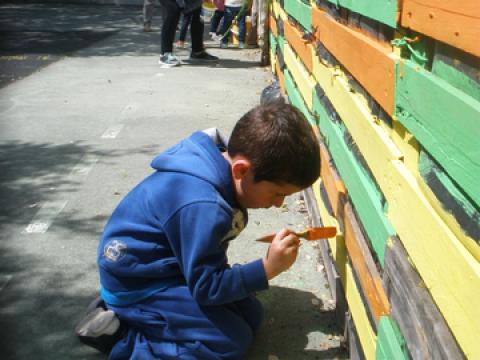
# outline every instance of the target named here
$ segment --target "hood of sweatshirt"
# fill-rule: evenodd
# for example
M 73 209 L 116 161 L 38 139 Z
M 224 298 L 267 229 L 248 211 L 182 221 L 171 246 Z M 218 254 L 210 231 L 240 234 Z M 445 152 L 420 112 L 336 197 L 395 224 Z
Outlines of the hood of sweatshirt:
M 156 170 L 162 172 L 174 172 L 186 174 L 199 178 L 212 184 L 215 188 L 229 204 L 233 205 L 237 204 L 230 174 L 230 165 L 220 153 L 226 151 L 228 139 L 221 134 L 216 128 L 211 128 L 206 130 L 197 132 L 168 149 L 153 160 L 151 166 Z

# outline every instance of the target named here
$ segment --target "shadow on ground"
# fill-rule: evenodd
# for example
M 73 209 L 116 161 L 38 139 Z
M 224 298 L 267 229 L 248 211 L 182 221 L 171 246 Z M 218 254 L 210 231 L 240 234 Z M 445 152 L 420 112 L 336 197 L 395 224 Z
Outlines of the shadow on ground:
M 259 293 L 258 297 L 265 306 L 265 316 L 264 323 L 257 335 L 252 348 L 246 357 L 250 360 L 268 359 L 272 355 L 282 359 L 300 359 L 304 360 L 323 359 L 343 359 L 344 355 L 341 347 L 330 348 L 332 341 L 326 338 L 327 334 L 332 334 L 339 339 L 341 334 L 335 334 L 335 311 L 321 311 L 320 306 L 314 304 L 321 304 L 321 299 L 315 297 L 312 293 L 291 288 L 272 286 L 269 290 Z M 318 310 L 311 310 L 315 306 Z M 292 334 L 286 338 L 285 334 Z
M 150 33 L 144 33 L 142 29 L 141 6 L 118 6 L 106 5 L 86 6 L 70 4 L 26 4 L 6 3 L 0 5 L 0 83 L 0 88 L 15 81 L 26 77 L 36 71 L 64 57 L 123 56 L 158 56 L 160 52 L 160 32 L 161 20 L 159 8 L 154 19 L 155 31 Z M 214 64 L 197 63 L 193 62 L 188 65 L 232 68 L 244 68 L 260 66 L 258 61 L 246 62 L 233 59 L 224 59 Z M 208 39 L 208 26 L 205 26 L 205 39 Z M 210 42 L 207 46 L 219 47 Z

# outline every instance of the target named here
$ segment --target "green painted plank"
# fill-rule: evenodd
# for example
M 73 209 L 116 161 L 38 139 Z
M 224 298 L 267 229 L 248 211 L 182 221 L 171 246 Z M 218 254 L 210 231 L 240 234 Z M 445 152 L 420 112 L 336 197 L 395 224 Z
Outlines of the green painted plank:
M 311 114 L 308 109 L 299 91 L 298 91 L 294 81 L 287 68 L 284 70 L 285 86 L 289 101 L 292 105 L 296 107 L 304 114 L 308 121 L 312 125 L 316 125 L 315 118 Z
M 439 78 L 409 61 L 405 61 L 397 69 L 396 79 L 395 114 L 398 119 L 445 170 L 448 174 L 472 200 L 478 208 L 480 203 L 480 103 L 449 84 L 444 80 Z
M 286 40 L 285 39 L 283 36 L 279 35 L 280 36 L 277 36 L 278 47 L 279 46 L 282 53 L 283 55 L 283 51 Z
M 312 13 L 311 15 L 312 9 L 309 3 L 308 4 L 300 0 L 288 0 L 284 2 L 284 10 L 306 29 L 309 33 L 311 31 Z
M 396 21 L 397 13 L 397 0 L 365 0 L 361 1 L 355 0 L 327 0 L 336 5 L 341 7 L 346 8 L 354 12 L 359 13 L 369 18 L 376 20 L 389 26 L 393 28 L 397 27 Z
M 368 236 L 370 242 L 382 267 L 384 263 L 385 249 L 387 239 L 396 233 L 384 213 L 381 201 L 382 196 L 379 193 L 372 179 L 367 175 L 367 171 L 362 169 L 355 156 L 344 140 L 344 129 L 338 122 L 332 121 L 327 111 L 314 92 L 313 103 L 314 111 L 318 117 L 319 124 L 321 132 L 339 173 L 346 186 L 349 195 L 354 205 L 361 222 Z
M 405 341 L 395 321 L 388 316 L 384 316 L 380 319 L 377 337 L 376 356 L 376 360 L 409 360 L 408 350 L 406 348 Z
M 269 31 L 269 42 L 271 53 L 272 51 L 275 55 L 276 51 L 277 43 L 278 43 L 276 38 L 271 31 L 270 33 Z
M 480 101 L 480 62 L 475 56 L 466 53 L 442 43 L 437 42 L 435 52 L 432 69 L 432 73 L 445 80 L 453 86 L 458 89 L 473 97 L 475 100 Z

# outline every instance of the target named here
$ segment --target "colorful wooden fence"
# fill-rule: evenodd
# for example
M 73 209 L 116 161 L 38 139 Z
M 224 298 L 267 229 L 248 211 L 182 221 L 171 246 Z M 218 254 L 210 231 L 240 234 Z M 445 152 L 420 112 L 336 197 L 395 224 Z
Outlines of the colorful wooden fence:
M 313 2 L 298 0 L 274 1 L 270 5 L 270 50 L 272 69 L 289 101 L 302 111 L 318 136 L 321 147 L 321 179 L 304 193 L 313 224 L 337 226 L 339 235 L 321 244 L 320 250 L 340 319 L 348 331 L 351 359 L 480 359 L 480 342 L 476 339 L 480 333 L 480 40 L 480 1 L 466 0 L 461 3 L 436 0 L 320 0 Z

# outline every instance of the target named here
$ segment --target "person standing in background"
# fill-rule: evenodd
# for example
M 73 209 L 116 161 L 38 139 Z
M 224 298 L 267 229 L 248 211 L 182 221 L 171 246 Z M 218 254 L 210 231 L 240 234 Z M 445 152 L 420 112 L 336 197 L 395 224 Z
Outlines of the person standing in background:
M 220 25 L 221 21 L 224 16 L 224 0 L 213 0 L 213 2 L 215 6 L 215 11 L 210 23 L 209 35 L 213 38 L 211 39 L 215 41 L 220 34 Z
M 191 47 L 190 60 L 213 61 L 219 60 L 216 56 L 211 55 L 206 52 L 204 47 L 203 40 L 204 23 L 201 18 L 202 0 L 159 0 L 162 7 L 162 13 L 163 19 L 161 33 L 161 53 L 159 63 L 164 67 L 172 67 L 181 65 L 181 61 L 173 54 L 173 44 L 177 28 L 181 14 L 187 15 L 191 15 L 190 32 L 192 45 Z
M 223 25 L 221 31 L 223 37 L 222 38 L 220 44 L 221 48 L 228 48 L 228 41 L 231 33 L 230 29 L 233 21 L 236 20 L 238 27 L 238 32 L 239 48 L 245 48 L 245 36 L 246 32 L 245 23 L 245 19 L 246 11 L 241 11 L 243 5 L 246 0 L 224 0 L 224 16 Z
M 153 15 L 154 14 L 155 0 L 144 0 L 143 15 L 143 31 L 146 32 L 150 32 L 152 31 L 151 27 Z

